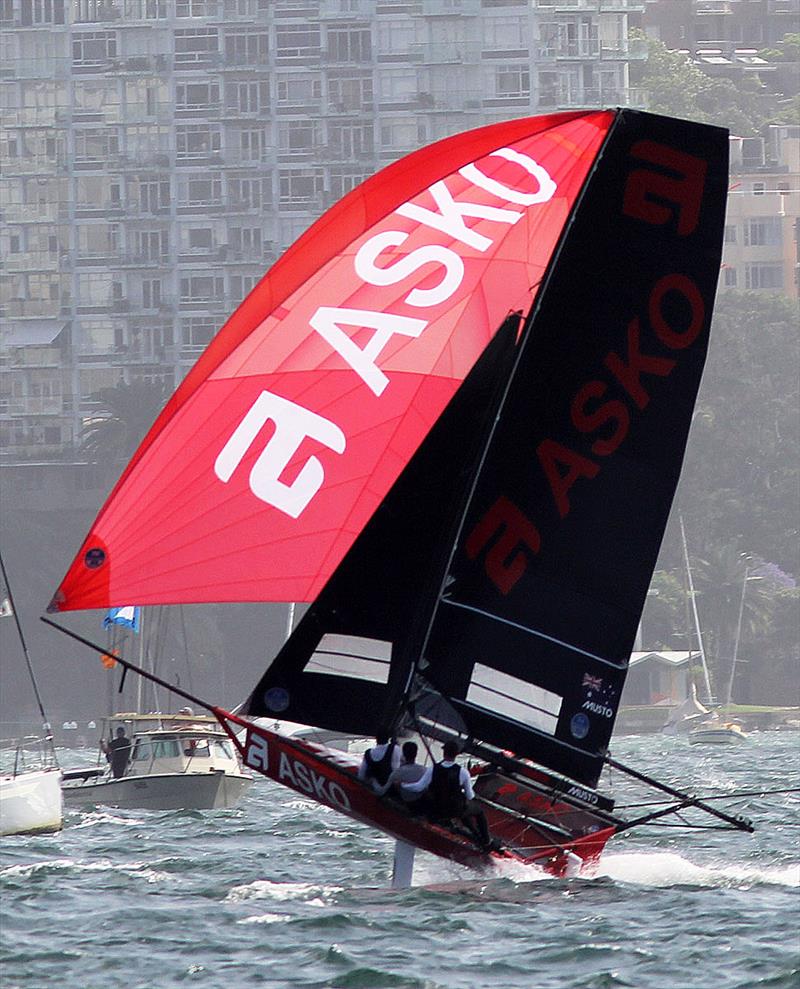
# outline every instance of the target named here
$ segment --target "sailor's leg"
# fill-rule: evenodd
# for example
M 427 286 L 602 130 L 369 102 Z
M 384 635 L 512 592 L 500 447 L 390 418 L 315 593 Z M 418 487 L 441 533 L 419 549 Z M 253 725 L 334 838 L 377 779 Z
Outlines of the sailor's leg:
M 394 862 L 391 885 L 393 889 L 404 889 L 410 887 L 412 882 L 416 846 L 397 839 L 395 846 Z

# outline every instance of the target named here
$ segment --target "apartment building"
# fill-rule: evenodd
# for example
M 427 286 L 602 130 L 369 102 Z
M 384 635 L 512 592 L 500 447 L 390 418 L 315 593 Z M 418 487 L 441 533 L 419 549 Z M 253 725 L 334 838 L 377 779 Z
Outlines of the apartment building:
M 727 210 L 721 287 L 768 292 L 777 292 L 798 300 L 800 296 L 798 279 L 800 272 L 800 126 L 770 126 L 766 138 L 731 138 L 731 181 Z
M 131 380 L 161 381 L 173 388 L 227 317 L 281 252 L 328 206 L 377 169 L 423 143 L 496 120 L 564 108 L 642 104 L 628 84 L 628 61 L 646 53 L 628 41 L 629 16 L 643 12 L 641 0 L 0 0 L 0 259 L 0 445 L 7 463 L 73 458 L 97 390 Z

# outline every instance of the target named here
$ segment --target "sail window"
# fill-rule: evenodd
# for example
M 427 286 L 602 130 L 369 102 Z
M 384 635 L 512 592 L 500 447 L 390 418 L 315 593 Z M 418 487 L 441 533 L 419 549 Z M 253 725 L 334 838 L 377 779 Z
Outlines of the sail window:
M 477 662 L 474 667 L 466 699 L 470 703 L 500 715 L 528 725 L 554 736 L 563 697 L 538 686 L 496 670 Z
M 359 679 L 384 684 L 388 682 L 391 654 L 391 643 L 362 637 L 332 634 L 324 635 L 306 667 L 308 672 Z

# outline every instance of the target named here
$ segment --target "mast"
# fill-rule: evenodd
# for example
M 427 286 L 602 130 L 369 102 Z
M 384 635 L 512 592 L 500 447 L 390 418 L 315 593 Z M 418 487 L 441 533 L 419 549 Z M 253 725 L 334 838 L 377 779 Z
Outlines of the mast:
M 0 568 L 17 630 L 22 648 L 28 672 L 45 733 L 45 739 L 49 744 L 53 760 L 58 766 L 51 725 L 46 715 L 40 691 L 31 660 L 27 644 L 9 579 L 1 553 L 0 554 Z
M 696 600 L 696 593 L 694 588 L 693 577 L 689 559 L 685 528 L 682 513 L 679 517 L 683 550 L 689 588 L 689 595 L 692 607 L 696 632 L 704 677 L 707 703 L 714 704 L 708 667 L 702 637 Z

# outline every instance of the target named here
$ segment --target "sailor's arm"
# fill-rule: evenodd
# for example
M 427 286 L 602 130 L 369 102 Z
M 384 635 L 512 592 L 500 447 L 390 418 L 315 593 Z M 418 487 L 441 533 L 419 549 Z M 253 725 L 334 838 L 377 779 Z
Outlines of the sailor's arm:
M 423 774 L 418 781 L 411 783 L 402 783 L 401 788 L 403 792 L 414 793 L 421 793 L 425 791 L 430 784 L 432 777 L 432 769 L 429 765 L 425 770 Z

